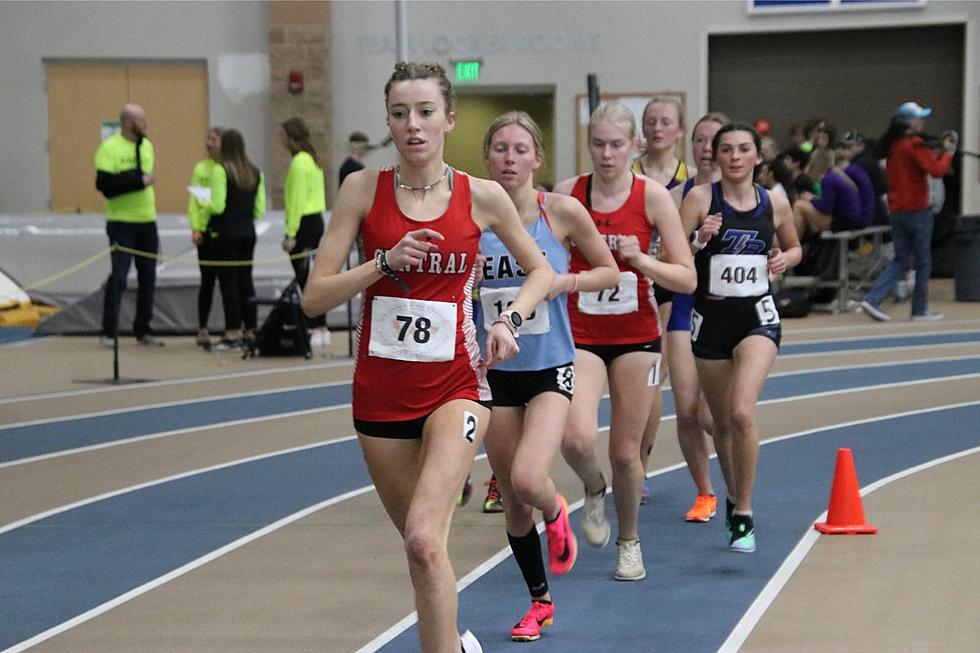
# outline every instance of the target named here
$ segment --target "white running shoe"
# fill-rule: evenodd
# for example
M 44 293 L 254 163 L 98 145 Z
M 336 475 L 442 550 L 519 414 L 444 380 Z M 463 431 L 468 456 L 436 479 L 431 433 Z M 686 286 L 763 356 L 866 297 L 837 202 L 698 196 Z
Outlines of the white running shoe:
M 624 581 L 638 581 L 646 578 L 646 573 L 642 558 L 642 554 L 639 539 L 631 541 L 617 541 L 617 550 L 618 556 L 617 567 L 614 576 L 615 580 Z
M 598 494 L 591 495 L 586 487 L 584 500 L 583 515 L 581 524 L 584 537 L 589 544 L 596 547 L 603 547 L 609 542 L 611 531 L 610 521 L 605 517 L 604 504 L 604 497 L 606 492 L 605 479 L 603 478 L 604 489 Z
M 321 328 L 317 328 L 312 330 L 310 338 L 310 345 L 312 349 L 316 349 L 329 348 L 331 344 L 331 335 L 328 329 Z
M 466 630 L 460 637 L 461 644 L 463 653 L 483 653 L 482 646 L 475 636 L 470 630 Z
M 888 321 L 892 318 L 879 307 L 867 301 L 863 301 L 860 305 L 860 308 L 872 318 L 879 321 Z
M 925 313 L 919 314 L 914 314 L 910 317 L 912 321 L 940 321 L 944 319 L 944 315 L 936 312 L 931 309 L 926 309 Z

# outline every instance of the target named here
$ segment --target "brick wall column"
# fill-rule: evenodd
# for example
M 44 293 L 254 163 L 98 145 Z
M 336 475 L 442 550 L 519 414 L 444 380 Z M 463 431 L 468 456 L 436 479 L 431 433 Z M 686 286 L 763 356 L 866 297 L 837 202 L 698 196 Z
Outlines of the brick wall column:
M 270 169 L 266 171 L 268 191 L 272 208 L 283 209 L 283 186 L 290 155 L 281 142 L 281 123 L 294 116 L 303 119 L 310 129 L 314 146 L 320 156 L 329 190 L 334 173 L 331 157 L 332 135 L 332 97 L 330 67 L 330 31 L 331 19 L 330 2 L 326 0 L 301 1 L 285 0 L 267 1 L 269 31 L 271 144 Z M 291 70 L 303 71 L 304 91 L 295 95 L 289 91 L 289 74 Z M 327 197 L 328 206 L 333 198 Z

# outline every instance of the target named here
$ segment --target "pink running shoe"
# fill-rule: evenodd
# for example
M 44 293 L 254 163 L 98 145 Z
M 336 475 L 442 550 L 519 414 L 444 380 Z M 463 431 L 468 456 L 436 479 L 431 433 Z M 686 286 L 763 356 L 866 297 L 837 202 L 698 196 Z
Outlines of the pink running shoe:
M 554 575 L 562 575 L 571 570 L 575 563 L 577 556 L 577 542 L 569 520 L 567 500 L 559 493 L 556 498 L 559 505 L 559 513 L 554 521 L 545 525 L 548 543 L 549 567 Z
M 514 642 L 528 642 L 535 641 L 540 638 L 541 628 L 553 625 L 554 618 L 554 607 L 552 603 L 532 600 L 531 607 L 522 619 L 512 629 L 511 635 Z

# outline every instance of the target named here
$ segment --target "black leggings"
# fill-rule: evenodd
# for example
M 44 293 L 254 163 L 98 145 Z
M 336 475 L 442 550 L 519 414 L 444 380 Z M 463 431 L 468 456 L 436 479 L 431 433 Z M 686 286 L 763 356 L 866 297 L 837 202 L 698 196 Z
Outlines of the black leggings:
M 211 265 L 199 265 L 201 281 L 198 296 L 198 313 L 199 329 L 207 329 L 209 317 L 213 301 L 214 287 L 218 277 L 218 267 Z M 207 233 L 203 233 L 203 239 L 201 244 L 197 246 L 198 256 L 199 261 L 215 259 L 212 240 Z
M 223 303 L 225 319 L 225 329 L 229 331 L 239 330 L 244 322 L 245 329 L 254 330 L 257 325 L 257 308 L 254 301 L 255 293 L 252 275 L 252 264 L 237 266 L 221 266 L 216 268 Z M 257 238 L 253 235 L 244 237 L 224 236 L 212 240 L 215 259 L 223 261 L 252 261 Z
M 305 288 L 313 258 L 313 254 L 318 247 L 324 232 L 324 221 L 321 213 L 302 216 L 295 238 L 295 245 L 290 254 L 294 255 L 304 252 L 310 252 L 308 256 L 303 257 L 291 258 L 291 263 L 300 287 Z M 309 325 L 313 328 L 326 327 L 326 315 L 322 314 L 309 319 Z

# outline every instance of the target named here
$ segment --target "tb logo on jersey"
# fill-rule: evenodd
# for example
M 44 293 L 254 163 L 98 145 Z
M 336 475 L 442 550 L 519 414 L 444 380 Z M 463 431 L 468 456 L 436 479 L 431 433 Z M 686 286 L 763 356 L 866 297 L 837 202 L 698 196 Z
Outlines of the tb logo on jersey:
M 726 229 L 725 233 L 721 240 L 725 243 L 720 253 L 725 254 L 737 254 L 754 255 L 766 253 L 766 242 L 757 238 L 759 232 L 755 230 L 731 229 Z

